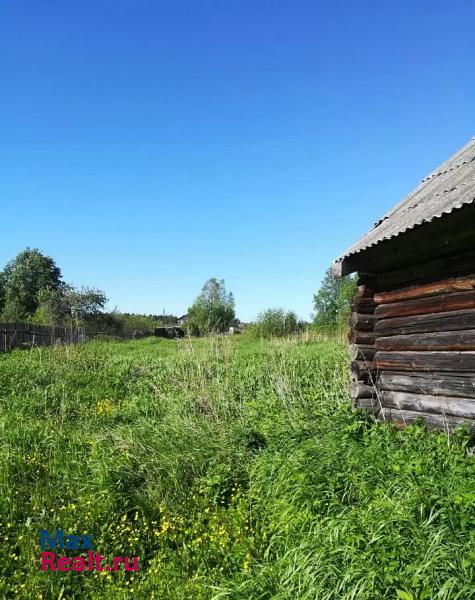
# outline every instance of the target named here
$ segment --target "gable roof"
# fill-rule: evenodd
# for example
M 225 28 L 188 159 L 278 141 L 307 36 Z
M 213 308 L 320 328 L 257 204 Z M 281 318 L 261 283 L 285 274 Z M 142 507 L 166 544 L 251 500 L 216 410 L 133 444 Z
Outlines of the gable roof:
M 475 203 L 475 136 L 458 152 L 422 180 L 417 188 L 379 220 L 369 232 L 343 254 L 335 260 L 333 268 L 337 274 L 341 274 L 344 260 L 355 255 L 363 252 L 367 249 L 381 242 L 398 236 L 420 224 L 428 223 L 465 205 Z

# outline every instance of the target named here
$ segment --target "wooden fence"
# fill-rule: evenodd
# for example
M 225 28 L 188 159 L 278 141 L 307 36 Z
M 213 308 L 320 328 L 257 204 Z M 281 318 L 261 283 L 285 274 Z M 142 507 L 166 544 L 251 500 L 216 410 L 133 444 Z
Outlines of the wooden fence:
M 85 341 L 86 337 L 84 331 L 78 328 L 51 326 L 45 326 L 28 324 L 8 323 L 0 323 L 0 352 L 4 352 L 17 348 L 27 348 L 35 346 L 46 346 L 64 344 L 70 344 Z
M 87 331 L 81 328 L 71 327 L 51 326 L 47 326 L 19 323 L 0 323 L 0 352 L 5 352 L 17 348 L 28 348 L 39 346 L 63 345 L 83 342 L 90 339 L 103 339 L 107 338 L 120 339 L 139 339 L 154 335 L 154 331 L 142 330 L 138 330 L 127 332 L 121 332 L 113 330 Z

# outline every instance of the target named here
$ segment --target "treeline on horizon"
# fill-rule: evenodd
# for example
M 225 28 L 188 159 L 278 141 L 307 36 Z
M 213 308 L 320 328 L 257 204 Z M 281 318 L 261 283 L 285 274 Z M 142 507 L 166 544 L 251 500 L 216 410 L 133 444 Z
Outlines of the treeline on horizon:
M 80 327 L 90 332 L 102 332 L 114 335 L 127 334 L 136 331 L 152 331 L 158 325 L 172 325 L 178 323 L 178 317 L 174 315 L 137 314 L 115 310 L 106 312 L 105 307 L 108 300 L 106 295 L 102 290 L 92 287 L 77 287 L 63 280 L 61 269 L 52 258 L 44 255 L 37 249 L 26 248 L 5 265 L 4 269 L 0 272 L 0 322 L 13 323 L 26 323 L 53 326 Z
M 178 325 L 178 316 L 170 314 L 144 314 L 106 310 L 107 297 L 104 291 L 93 287 L 77 287 L 64 281 L 60 268 L 52 258 L 45 255 L 37 249 L 26 248 L 6 264 L 0 274 L 0 322 L 13 323 L 25 323 L 54 326 L 80 327 L 87 332 L 117 335 L 139 332 L 152 334 L 157 326 Z M 246 333 L 258 337 L 289 336 L 311 328 L 328 333 L 345 331 L 356 284 L 354 278 L 335 278 L 328 269 L 320 287 L 313 297 L 314 314 L 310 322 L 299 320 L 295 312 L 278 308 L 270 308 L 259 313 L 255 321 L 246 325 Z M 224 280 L 209 278 L 187 312 L 187 319 L 183 327 L 188 335 L 203 335 L 228 331 L 230 327 L 243 326 L 236 317 L 234 295 L 226 290 Z

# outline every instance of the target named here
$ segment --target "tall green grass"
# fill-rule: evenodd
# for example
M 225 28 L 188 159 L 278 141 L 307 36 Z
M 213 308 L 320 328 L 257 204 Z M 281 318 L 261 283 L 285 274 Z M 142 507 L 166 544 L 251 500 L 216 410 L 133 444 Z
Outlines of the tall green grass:
M 102 598 L 213 599 L 406 599 L 475 599 L 475 474 L 469 435 L 464 430 L 448 438 L 443 434 L 428 434 L 420 424 L 401 431 L 389 425 L 376 424 L 364 414 L 350 412 L 347 390 L 347 355 L 344 343 L 303 339 L 252 341 L 244 337 L 176 341 L 150 339 L 132 342 L 97 342 L 79 346 L 16 352 L 0 357 L 0 497 L 2 553 L 0 564 L 0 596 L 26 598 Z M 94 547 L 104 555 L 140 556 L 138 573 L 41 573 L 39 531 L 43 529 L 93 534 Z

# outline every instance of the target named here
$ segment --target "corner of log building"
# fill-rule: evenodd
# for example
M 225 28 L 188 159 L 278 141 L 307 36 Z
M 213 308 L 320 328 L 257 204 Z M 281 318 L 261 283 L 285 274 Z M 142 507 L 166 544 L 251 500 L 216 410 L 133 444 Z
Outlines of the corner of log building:
M 463 423 L 468 423 L 475 433 L 475 137 L 422 181 L 420 185 L 376 223 L 374 227 L 335 262 L 334 271 L 342 275 L 358 272 L 358 284 L 349 321 L 349 335 L 351 366 L 351 396 L 353 406 L 370 410 L 379 420 L 391 420 L 404 426 L 422 417 L 429 428 L 438 428 L 448 431 Z
M 349 334 L 351 366 L 351 395 L 353 407 L 368 410 L 380 420 L 391 420 L 404 427 L 422 417 L 429 429 L 434 428 L 450 431 L 465 422 L 469 423 L 475 432 L 475 275 L 471 272 L 452 277 L 445 277 L 427 282 L 423 277 L 412 281 L 410 270 L 407 275 L 407 285 L 385 289 L 383 284 L 373 277 L 373 288 L 360 282 L 355 296 L 349 321 L 350 327 Z M 359 280 L 369 279 L 363 274 Z

